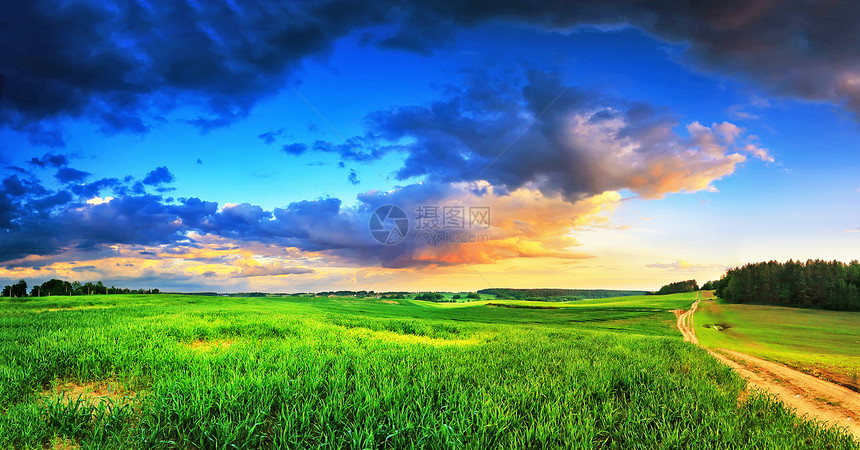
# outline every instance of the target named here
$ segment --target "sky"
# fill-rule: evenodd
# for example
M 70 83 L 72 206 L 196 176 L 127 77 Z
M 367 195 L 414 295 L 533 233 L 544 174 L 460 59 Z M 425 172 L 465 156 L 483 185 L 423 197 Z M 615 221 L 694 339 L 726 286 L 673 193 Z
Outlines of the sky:
M 726 268 L 762 260 L 856 259 L 860 249 L 860 26 L 860 3 L 834 0 L 817 2 L 739 1 L 404 2 L 335 0 L 255 3 L 150 0 L 122 2 L 58 1 L 19 2 L 0 21 L 0 285 L 26 279 L 30 285 L 53 278 L 166 291 L 303 292 L 338 290 L 472 291 L 489 287 L 657 289 L 670 281 L 718 279 Z

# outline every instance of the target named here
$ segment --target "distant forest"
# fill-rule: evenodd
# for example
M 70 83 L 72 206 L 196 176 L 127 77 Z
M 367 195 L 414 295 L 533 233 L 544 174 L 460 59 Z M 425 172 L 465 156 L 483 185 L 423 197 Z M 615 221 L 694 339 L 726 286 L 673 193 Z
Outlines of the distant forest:
M 696 280 L 687 280 L 683 281 L 677 282 L 662 286 L 660 290 L 655 293 L 657 295 L 661 295 L 679 293 L 699 291 L 699 287 Z
M 500 299 L 530 300 L 547 301 L 565 301 L 602 298 L 639 295 L 645 295 L 647 291 L 619 290 L 589 289 L 522 289 L 500 288 L 489 288 L 477 291 L 478 294 L 493 295 Z
M 160 289 L 139 289 L 119 288 L 112 286 L 105 286 L 101 281 L 81 283 L 77 281 L 70 282 L 57 279 L 52 279 L 41 284 L 34 285 L 28 293 L 28 285 L 26 280 L 22 279 L 12 285 L 8 285 L 3 288 L 2 297 L 14 297 L 18 298 L 29 297 L 61 296 L 82 295 L 117 294 L 158 294 Z
M 773 261 L 748 264 L 738 268 L 730 269 L 715 285 L 716 295 L 730 303 L 749 303 L 853 311 L 860 311 L 860 264 L 856 259 L 847 264 L 837 261 L 810 260 L 803 262 L 790 260 L 784 263 Z

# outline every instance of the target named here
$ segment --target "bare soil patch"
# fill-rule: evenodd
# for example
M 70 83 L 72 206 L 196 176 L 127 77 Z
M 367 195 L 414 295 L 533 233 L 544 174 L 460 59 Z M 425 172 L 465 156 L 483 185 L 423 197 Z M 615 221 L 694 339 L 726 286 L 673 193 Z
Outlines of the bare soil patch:
M 60 436 L 56 436 L 44 446 L 45 449 L 62 450 L 75 450 L 81 448 L 81 447 L 74 439 Z
M 817 366 L 795 367 L 797 366 L 789 365 L 792 368 L 802 372 L 831 382 L 847 388 L 855 392 L 860 393 L 860 377 L 857 373 L 853 376 L 834 371 L 828 368 Z
M 102 380 L 85 383 L 71 382 L 64 382 L 42 392 L 41 395 L 45 398 L 55 398 L 67 403 L 80 400 L 85 404 L 95 406 L 102 402 L 107 401 L 111 404 L 116 406 L 129 404 L 131 398 L 136 397 L 137 392 L 131 390 L 114 380 Z

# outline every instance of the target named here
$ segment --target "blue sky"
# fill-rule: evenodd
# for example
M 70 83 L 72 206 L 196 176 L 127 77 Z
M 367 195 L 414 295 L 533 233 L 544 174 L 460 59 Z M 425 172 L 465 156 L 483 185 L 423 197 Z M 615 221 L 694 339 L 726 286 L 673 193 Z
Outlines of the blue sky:
M 667 2 L 661 7 L 622 1 L 611 9 L 594 2 L 574 2 L 559 11 L 516 2 L 483 8 L 331 2 L 240 7 L 230 4 L 176 4 L 147 10 L 85 2 L 53 8 L 38 2 L 18 7 L 21 22 L 0 32 L 0 160 L 4 179 L 0 212 L 0 280 L 99 279 L 109 284 L 183 290 L 245 290 L 292 291 L 342 289 L 412 290 L 477 289 L 488 287 L 657 288 L 666 281 L 715 279 L 729 266 L 767 259 L 854 259 L 860 238 L 858 128 L 860 69 L 856 23 L 846 21 L 857 7 L 843 2 L 822 11 L 757 2 L 720 9 L 695 2 Z M 411 214 L 418 205 L 490 205 L 497 220 L 482 243 L 418 244 L 411 234 L 399 245 L 379 247 L 366 227 L 375 206 L 395 203 Z

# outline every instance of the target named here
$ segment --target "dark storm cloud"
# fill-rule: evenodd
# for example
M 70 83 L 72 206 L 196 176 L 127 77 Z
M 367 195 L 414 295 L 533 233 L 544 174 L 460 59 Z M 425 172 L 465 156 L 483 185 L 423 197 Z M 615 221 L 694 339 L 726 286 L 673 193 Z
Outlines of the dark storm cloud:
M 9 228 L 13 225 L 12 221 L 17 218 L 16 204 L 9 195 L 4 193 L 5 194 L 0 195 L 0 228 Z
M 609 190 L 627 188 L 651 198 L 665 193 L 706 188 L 709 182 L 729 173 L 744 156 L 727 153 L 743 143 L 743 131 L 727 123 L 707 127 L 697 123 L 689 124 L 690 137 L 679 136 L 674 130 L 677 122 L 668 111 L 645 104 L 610 99 L 563 85 L 556 74 L 538 71 L 497 74 L 475 71 L 463 86 L 448 88 L 436 100 L 424 105 L 394 107 L 368 115 L 366 134 L 338 145 L 319 141 L 302 151 L 331 152 L 349 161 L 374 159 L 395 151 L 405 155 L 396 175 L 401 181 L 421 176 L 426 181 L 387 191 L 361 194 L 355 206 L 344 206 L 338 198 L 298 201 L 270 211 L 249 203 L 221 205 L 196 198 L 171 199 L 158 194 L 164 183 L 174 180 L 166 166 L 154 169 L 142 181 L 133 177 L 105 178 L 85 184 L 88 173 L 65 166 L 58 168 L 58 177 L 68 185 L 52 192 L 28 174 L 14 174 L 3 179 L 0 195 L 0 262 L 10 264 L 29 255 L 56 255 L 66 251 L 96 255 L 115 244 L 185 248 L 199 248 L 193 233 L 222 237 L 243 245 L 255 242 L 308 252 L 322 252 L 344 261 L 393 267 L 448 263 L 421 254 L 427 247 L 410 239 L 398 246 L 380 246 L 369 233 L 368 222 L 376 207 L 395 203 L 411 214 L 422 204 L 436 204 L 466 194 L 461 184 L 479 180 L 489 180 L 496 196 L 521 187 L 541 189 L 545 194 L 560 194 L 570 202 Z M 486 186 L 475 185 L 472 195 L 486 195 Z
M 39 158 L 33 157 L 28 163 L 43 168 L 47 167 L 51 167 L 58 168 L 68 165 L 68 158 L 64 155 L 60 154 L 48 153 Z
M 231 2 L 205 4 L 168 1 L 107 3 L 86 1 L 60 5 L 46 2 L 12 2 L 6 6 L 0 36 L 0 73 L 3 79 L 0 121 L 22 131 L 29 131 L 37 138 L 45 136 L 41 121 L 54 118 L 86 116 L 101 124 L 103 131 L 146 132 L 152 118 L 179 105 L 198 105 L 204 113 L 190 122 L 204 129 L 225 125 L 243 117 L 258 100 L 279 90 L 288 78 L 285 74 L 298 66 L 304 57 L 327 51 L 334 40 L 359 27 L 382 21 L 386 13 L 383 5 L 363 1 L 333 0 L 322 2 L 292 3 L 265 1 L 237 5 Z M 55 139 L 49 145 L 62 144 Z
M 112 189 L 116 189 L 123 190 L 125 187 L 119 179 L 113 178 L 105 178 L 84 184 L 77 184 L 69 186 L 69 190 L 76 195 L 82 198 L 87 199 L 100 195 L 104 191 Z
M 191 230 L 244 241 L 255 241 L 318 250 L 351 246 L 350 233 L 356 232 L 357 226 L 342 216 L 339 200 L 331 199 L 293 203 L 284 209 L 268 211 L 251 204 L 225 205 L 219 211 L 217 203 L 191 198 L 171 202 L 159 195 L 147 194 L 139 195 L 125 194 L 98 204 L 85 204 L 64 190 L 46 195 L 33 195 L 27 189 L 27 185 L 15 176 L 4 179 L 0 200 L 0 261 L 8 262 L 30 255 L 53 255 L 70 248 L 80 251 L 98 251 L 106 246 L 118 244 L 137 245 L 175 245 L 180 247 L 195 247 L 186 235 Z M 115 193 L 123 190 L 116 187 Z
M 28 203 L 28 206 L 35 208 L 38 211 L 47 211 L 57 206 L 63 205 L 67 204 L 73 200 L 72 194 L 68 191 L 62 190 L 54 194 L 39 198 L 35 198 Z
M 571 202 L 610 190 L 629 189 L 651 199 L 668 193 L 703 189 L 711 181 L 732 172 L 735 165 L 746 158 L 738 153 L 755 154 L 764 159 L 769 157 L 766 150 L 753 145 L 739 127 L 726 123 L 706 127 L 696 123 L 690 124 L 692 137 L 683 137 L 673 130 L 679 123 L 670 111 L 647 104 L 609 98 L 562 84 L 560 75 L 532 69 L 524 74 L 473 72 L 462 86 L 445 89 L 439 99 L 426 105 L 393 107 L 371 113 L 366 117 L 367 129 L 364 137 L 350 139 L 348 144 L 336 145 L 317 142 L 312 146 L 313 151 L 332 152 L 345 159 L 370 160 L 391 152 L 403 153 L 403 165 L 395 174 L 400 181 L 419 177 L 438 183 L 455 183 L 485 180 L 502 192 L 533 185 L 546 195 L 561 194 Z
M 162 203 L 163 199 L 159 196 L 149 194 L 138 196 L 127 196 L 116 198 L 109 202 L 85 208 L 67 209 L 55 217 L 55 226 L 61 228 L 55 232 L 67 239 L 74 238 L 77 248 L 84 249 L 94 248 L 105 243 L 153 245 L 174 241 L 180 237 L 181 228 L 174 221 L 179 209 Z
M 159 0 L 113 4 L 90 1 L 61 4 L 33 1 L 10 2 L 4 11 L 0 37 L 0 122 L 30 134 L 35 142 L 55 147 L 63 145 L 62 135 L 52 123 L 67 117 L 87 117 L 96 121 L 105 132 L 145 132 L 156 117 L 179 106 L 198 106 L 201 116 L 188 121 L 204 129 L 226 125 L 244 117 L 258 101 L 279 91 L 306 57 L 327 52 L 337 38 L 371 25 L 392 24 L 401 26 L 393 35 L 376 39 L 381 46 L 425 53 L 452 43 L 457 30 L 490 22 L 507 22 L 530 26 L 549 32 L 564 32 L 582 25 L 632 25 L 667 41 L 686 44 L 685 60 L 707 69 L 751 80 L 777 94 L 845 105 L 860 113 L 860 3 L 853 1 L 811 1 L 737 0 L 715 2 L 711 0 L 646 2 L 636 0 L 551 2 L 527 1 L 452 1 L 395 3 L 345 0 L 299 3 L 264 1 L 237 5 L 231 2 L 204 4 Z
M 34 186 L 28 183 L 28 180 L 21 180 L 16 174 L 3 179 L 2 184 L 4 193 L 8 194 L 15 197 L 24 195 L 34 188 Z
M 148 244 L 175 242 L 181 235 L 181 229 L 172 221 L 185 220 L 193 224 L 201 220 L 199 215 L 213 213 L 216 206 L 194 199 L 173 202 L 160 196 L 146 193 L 142 183 L 129 177 L 122 181 L 115 178 L 101 179 L 91 183 L 82 183 L 88 173 L 62 166 L 56 175 L 60 181 L 72 183 L 65 188 L 52 191 L 44 187 L 37 179 L 28 176 L 10 175 L 0 182 L 0 260 L 6 261 L 30 255 L 52 255 L 65 248 L 94 249 L 111 242 L 131 244 L 135 243 Z M 88 205 L 84 202 L 103 193 L 117 196 L 100 200 L 107 203 Z
M 143 184 L 152 185 L 156 185 L 173 182 L 175 179 L 174 175 L 169 172 L 168 168 L 164 166 L 161 166 L 149 172 L 143 180 Z
M 463 2 L 453 1 L 421 2 L 407 10 L 407 18 L 395 35 L 383 41 L 384 45 L 411 49 L 425 53 L 449 42 L 458 28 L 474 26 L 491 21 L 503 21 L 530 25 L 542 30 L 563 32 L 582 25 L 632 25 L 667 41 L 688 44 L 685 55 L 687 61 L 707 69 L 755 81 L 765 89 L 780 95 L 843 104 L 856 114 L 860 112 L 860 20 L 860 3 L 851 0 L 811 1 L 737 0 L 715 2 L 708 0 L 675 0 L 652 2 L 635 0 L 550 2 L 535 1 Z
M 91 174 L 87 172 L 68 167 L 64 167 L 59 169 L 55 175 L 55 178 L 61 182 L 65 183 L 76 182 L 80 182 L 86 179 Z

